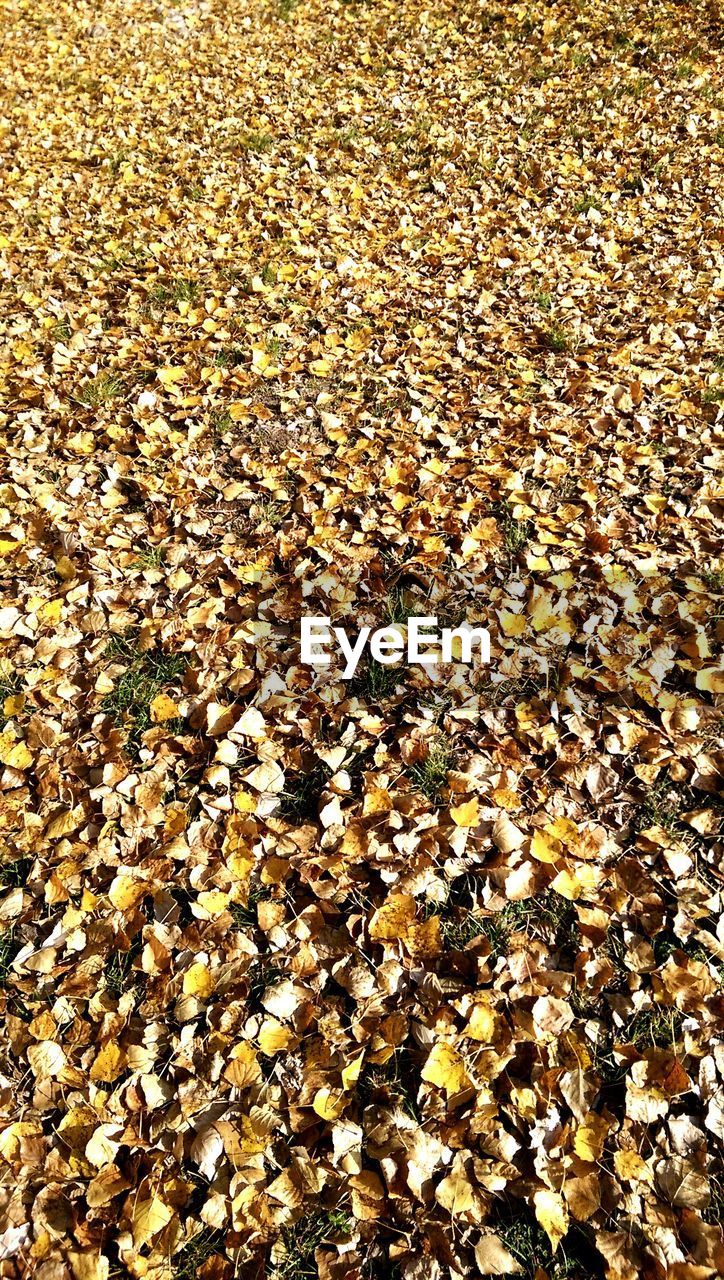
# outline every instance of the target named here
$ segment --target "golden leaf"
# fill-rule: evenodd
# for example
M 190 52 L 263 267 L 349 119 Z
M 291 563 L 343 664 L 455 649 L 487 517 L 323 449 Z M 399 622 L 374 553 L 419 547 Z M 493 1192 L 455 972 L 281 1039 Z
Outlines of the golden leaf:
M 179 709 L 175 702 L 169 696 L 164 693 L 159 693 L 153 699 L 150 704 L 150 712 L 153 723 L 162 723 L 179 717 L 180 713 Z
M 534 1205 L 536 1217 L 540 1225 L 548 1236 L 554 1254 L 560 1242 L 567 1233 L 569 1225 L 569 1217 L 568 1210 L 562 1196 L 557 1192 L 547 1189 L 543 1189 L 536 1192 L 534 1198 Z
M 105 1044 L 96 1056 L 90 1070 L 90 1080 L 107 1083 L 111 1083 L 115 1080 L 124 1072 L 126 1065 L 126 1053 L 115 1041 L 110 1041 Z
M 422 1079 L 444 1090 L 449 1098 L 468 1088 L 470 1083 L 463 1058 L 452 1045 L 439 1040 L 433 1047 L 421 1072 Z
M 369 928 L 370 936 L 374 941 L 395 940 L 404 937 L 408 927 L 415 918 L 415 900 L 411 895 L 401 894 L 391 894 L 380 908 L 374 913 Z
M 479 803 L 477 797 L 473 798 L 459 805 L 450 808 L 450 815 L 455 825 L 467 828 L 477 825 L 479 818 Z

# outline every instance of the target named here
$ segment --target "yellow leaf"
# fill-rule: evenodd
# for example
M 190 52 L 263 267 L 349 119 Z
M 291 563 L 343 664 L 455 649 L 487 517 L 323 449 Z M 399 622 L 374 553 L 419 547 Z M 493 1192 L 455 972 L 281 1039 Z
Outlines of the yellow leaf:
M 132 1229 L 134 1245 L 138 1249 L 147 1243 L 152 1237 L 160 1232 L 171 1220 L 173 1216 L 173 1210 L 155 1193 L 150 1199 L 135 1202 L 132 1215 Z
M 523 1268 L 503 1244 L 499 1237 L 493 1233 L 484 1236 L 475 1248 L 475 1257 L 479 1273 L 484 1276 L 516 1275 L 521 1273 Z
M 415 917 L 415 901 L 413 896 L 404 894 L 391 894 L 380 908 L 374 913 L 369 927 L 370 937 L 376 941 L 401 939 L 406 934 L 408 926 L 412 923 Z
M 16 741 L 10 733 L 0 733 L 0 763 L 17 770 L 24 770 L 31 766 L 33 758 L 25 743 Z
M 537 831 L 532 838 L 530 850 L 532 856 L 542 863 L 554 863 L 558 861 L 563 853 L 559 842 L 544 831 Z
M 442 954 L 443 949 L 440 919 L 436 915 L 419 923 L 412 922 L 408 927 L 404 937 L 404 944 L 410 956 L 417 958 L 433 958 Z
M 575 850 L 580 840 L 579 830 L 574 821 L 564 817 L 559 817 L 546 825 L 545 831 L 554 841 L 559 841 L 571 851 Z
M 161 723 L 180 717 L 180 712 L 176 704 L 169 696 L 164 693 L 160 693 L 150 702 L 150 712 L 153 723 Z
M 581 896 L 582 886 L 580 881 L 576 873 L 568 870 L 562 870 L 553 880 L 550 887 L 556 892 L 570 901 L 575 901 Z
M 65 581 L 69 581 L 76 577 L 77 571 L 76 567 L 72 561 L 66 555 L 61 555 L 56 559 L 55 566 L 57 574 Z
M 48 839 L 56 839 L 66 835 L 75 830 L 80 824 L 84 816 L 82 808 L 80 806 L 73 810 L 67 809 L 56 811 L 46 827 L 45 834 Z
M 494 1010 L 485 1004 L 481 1003 L 475 1005 L 472 1010 L 466 1027 L 463 1034 L 482 1043 L 491 1044 L 495 1035 L 498 1020 Z
M 444 1090 L 449 1098 L 470 1087 L 470 1081 L 465 1068 L 464 1060 L 454 1047 L 443 1041 L 438 1041 L 433 1047 L 421 1072 L 422 1079 Z
M 316 1093 L 312 1103 L 314 1111 L 324 1120 L 330 1121 L 340 1117 L 348 1101 L 342 1092 L 328 1087 L 322 1087 Z
M 111 903 L 116 909 L 124 911 L 135 907 L 149 891 L 149 885 L 147 881 L 121 873 L 112 881 L 109 891 L 109 898 Z
M 196 908 L 201 914 L 203 918 L 213 918 L 219 915 L 225 911 L 230 901 L 230 895 L 220 890 L 210 890 L 199 893 L 196 904 Z
M 18 694 L 10 695 L 4 700 L 3 709 L 3 713 L 6 719 L 13 718 L 21 713 L 25 704 L 25 695 L 19 692 Z
M 98 1053 L 90 1069 L 90 1080 L 111 1083 L 121 1075 L 125 1069 L 126 1063 L 126 1055 L 123 1049 L 114 1041 L 109 1041 Z
M 632 1150 L 619 1150 L 614 1153 L 614 1167 L 619 1178 L 632 1182 L 639 1181 L 652 1181 L 652 1172 L 644 1159 L 636 1152 Z
M 546 1233 L 551 1243 L 552 1250 L 555 1254 L 561 1239 L 567 1234 L 569 1223 L 569 1215 L 565 1202 L 560 1194 L 548 1189 L 541 1189 L 534 1195 L 534 1204 L 536 1217 L 540 1225 Z
M 90 1251 L 69 1251 L 68 1256 L 74 1280 L 107 1280 L 110 1266 L 108 1258 L 99 1252 Z
M 238 813 L 254 813 L 256 809 L 257 801 L 251 793 L 245 790 L 238 790 L 234 797 L 234 806 Z
M 327 376 L 331 371 L 332 365 L 330 361 L 321 357 L 310 362 L 309 367 L 310 371 L 314 376 L 321 377 Z
M 455 825 L 468 828 L 477 825 L 479 818 L 479 803 L 477 797 L 472 798 L 458 806 L 451 807 L 450 811 L 450 815 Z
M 50 624 L 57 623 L 61 618 L 63 606 L 63 600 L 60 598 L 46 602 L 37 610 L 37 617 L 43 622 Z
M 292 1044 L 296 1045 L 297 1038 L 291 1029 L 272 1018 L 267 1018 L 262 1025 L 258 1034 L 258 1041 L 261 1051 L 268 1056 L 290 1048 Z
M 549 887 L 570 901 L 575 901 L 582 897 L 590 900 L 595 898 L 596 890 L 600 880 L 600 873 L 595 867 L 585 864 L 581 864 L 572 869 L 565 869 L 559 872 Z
M 697 689 L 714 694 L 724 693 L 724 669 L 718 668 L 705 668 L 696 673 L 696 685 Z
M 519 794 L 507 788 L 500 788 L 493 789 L 491 796 L 494 804 L 501 809 L 513 812 L 519 810 L 522 806 L 522 801 Z
M 183 973 L 183 993 L 202 999 L 206 999 L 214 989 L 215 985 L 214 979 L 207 966 L 201 962 L 195 962 Z
M 601 1159 L 609 1126 L 608 1122 L 601 1115 L 591 1112 L 578 1128 L 574 1138 L 574 1150 L 581 1159 L 590 1163 L 594 1163 Z
M 524 615 L 505 610 L 500 610 L 499 615 L 500 621 L 503 632 L 506 636 L 515 637 L 522 635 L 526 629 L 527 621 Z
M 246 1042 L 242 1042 L 235 1046 L 231 1053 L 229 1062 L 223 1074 L 225 1079 L 237 1088 L 247 1088 L 260 1078 L 261 1072 L 256 1054 L 251 1045 Z
M 359 1055 L 350 1062 L 347 1066 L 342 1069 L 342 1080 L 344 1089 L 349 1090 L 355 1085 L 359 1077 L 364 1057 L 364 1049 Z
M 182 380 L 186 374 L 186 370 L 184 366 L 168 366 L 161 369 L 156 373 L 159 380 L 165 387 L 169 387 Z
M 451 1172 L 438 1183 L 435 1192 L 435 1199 L 454 1217 L 465 1215 L 469 1219 L 480 1220 L 480 1205 L 482 1199 L 475 1185 L 470 1179 L 463 1165 L 456 1159 Z

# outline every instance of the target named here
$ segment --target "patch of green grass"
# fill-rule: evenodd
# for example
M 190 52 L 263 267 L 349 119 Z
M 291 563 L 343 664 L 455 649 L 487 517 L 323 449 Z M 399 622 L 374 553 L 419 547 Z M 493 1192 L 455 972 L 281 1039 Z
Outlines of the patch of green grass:
M 633 173 L 623 180 L 621 187 L 622 194 L 631 196 L 643 194 L 644 189 L 644 181 L 641 173 Z
M 401 661 L 392 663 L 382 663 L 370 656 L 361 673 L 350 683 L 350 691 L 366 701 L 382 703 L 394 695 L 402 677 L 403 660 L 401 654 Z M 383 626 L 404 626 L 411 616 L 424 616 L 425 607 L 419 600 L 415 600 L 405 589 L 397 587 L 385 596 L 382 607 Z
M 104 160 L 113 175 L 118 173 L 130 154 L 128 148 L 121 148 L 116 151 L 107 153 Z
M 554 1255 L 547 1236 L 529 1206 L 523 1205 L 519 1208 L 510 1210 L 502 1221 L 492 1223 L 499 1238 L 521 1267 L 524 1280 L 532 1280 L 543 1272 L 551 1280 L 591 1280 L 604 1274 L 601 1258 L 589 1243 L 582 1229 L 574 1226 L 560 1244 Z
M 124 993 L 134 990 L 135 984 L 132 966 L 133 955 L 131 951 L 114 952 L 108 957 L 104 972 L 105 983 L 106 987 L 116 998 L 120 998 Z
M 247 992 L 247 1002 L 250 1013 L 258 1013 L 262 1008 L 261 1001 L 268 988 L 279 982 L 287 976 L 284 970 L 274 964 L 267 957 L 262 957 L 253 961 L 246 972 Z
M 66 320 L 58 320 L 51 328 L 49 332 L 52 340 L 57 343 L 66 342 L 71 338 L 72 334 L 71 324 Z
M 539 308 L 541 310 L 546 313 L 551 311 L 553 304 L 553 298 L 550 292 L 546 291 L 539 291 L 534 296 L 533 300 Z
M 710 1171 L 709 1178 L 710 1200 L 709 1205 L 701 1211 L 701 1215 L 705 1222 L 724 1229 L 724 1178 L 718 1173 Z
M 494 504 L 493 511 L 502 533 L 504 549 L 511 560 L 521 552 L 529 541 L 533 527 L 529 520 L 517 520 L 513 514 L 513 510 L 507 501 Z
M 669 832 L 675 831 L 680 822 L 680 814 L 687 804 L 667 776 L 657 780 L 647 791 L 639 818 L 639 829 L 644 830 L 649 827 L 658 826 Z
M 419 601 L 414 601 L 403 588 L 397 587 L 386 595 L 383 606 L 383 618 L 385 626 L 400 625 L 405 625 L 411 616 L 419 616 L 422 607 Z
M 269 151 L 273 145 L 274 139 L 272 135 L 255 131 L 245 131 L 237 136 L 237 142 L 240 150 L 253 154 L 263 154 Z
M 717 404 L 724 403 L 724 387 L 713 386 L 709 386 L 704 391 L 701 398 L 703 404 Z
M 254 514 L 260 526 L 265 525 L 275 528 L 280 526 L 289 513 L 289 503 L 268 499 L 255 504 Z
M 282 358 L 283 350 L 283 344 L 281 338 L 277 335 L 272 334 L 267 337 L 265 341 L 266 350 L 272 360 L 277 362 Z
M 22 887 L 27 881 L 30 870 L 33 864 L 33 859 L 29 857 L 19 857 L 0 865 L 0 886 L 8 888 Z
M 230 903 L 228 909 L 232 919 L 234 927 L 239 930 L 254 928 L 258 927 L 258 916 L 256 908 L 259 902 L 268 901 L 272 895 L 270 886 L 260 885 L 250 890 L 247 903 L 243 904 L 236 902 Z
M 278 12 L 281 19 L 285 21 L 288 21 L 292 14 L 298 6 L 300 0 L 278 0 Z
M 574 205 L 574 211 L 579 214 L 586 213 L 592 209 L 599 209 L 600 205 L 599 198 L 592 192 L 590 191 L 577 199 Z
M 222 439 L 232 431 L 234 426 L 234 422 L 227 410 L 220 409 L 212 412 L 209 421 L 211 428 L 216 435 Z
M 166 553 L 165 547 L 160 544 L 154 544 L 147 541 L 136 548 L 136 558 L 132 563 L 131 568 L 154 569 L 159 569 L 163 564 L 165 559 Z
M 542 340 L 546 348 L 551 351 L 558 354 L 570 351 L 570 341 L 569 336 L 565 328 L 559 324 L 553 323 L 542 333 Z
M 318 818 L 320 797 L 331 774 L 326 765 L 319 761 L 307 772 L 303 771 L 287 774 L 287 785 L 280 795 L 280 804 L 276 812 L 278 816 L 290 821 L 300 822 L 316 820 Z
M 489 938 L 495 957 L 505 952 L 508 935 L 502 927 L 496 926 L 494 917 L 484 917 L 471 910 L 455 906 L 449 902 L 429 904 L 425 916 L 436 915 L 440 921 L 440 933 L 445 950 L 462 951 L 478 937 L 483 936 Z
M 177 304 L 182 301 L 193 303 L 198 300 L 200 291 L 198 282 L 188 277 L 175 277 L 155 282 L 149 293 L 149 298 L 154 302 L 164 305 L 172 303 Z
M 204 1228 L 189 1241 L 171 1260 L 171 1272 L 172 1280 L 197 1280 L 199 1270 L 203 1264 L 216 1255 L 225 1258 L 224 1241 L 224 1233 L 218 1229 Z
M 427 755 L 423 760 L 408 767 L 406 772 L 416 788 L 422 792 L 433 804 L 439 804 L 448 774 L 454 763 L 454 752 L 452 746 L 443 735 L 439 734 L 430 743 Z
M 470 912 L 454 926 L 467 941 L 477 936 L 485 936 L 491 944 L 493 960 L 509 953 L 511 936 L 515 933 L 526 933 L 541 940 L 555 950 L 574 952 L 579 942 L 579 934 L 575 909 L 572 903 L 553 890 L 547 890 L 536 897 L 509 903 L 499 913 L 482 915 Z M 443 937 L 446 927 L 442 924 Z
M 235 368 L 244 362 L 245 356 L 243 350 L 239 347 L 235 346 L 217 351 L 214 356 L 214 366 L 221 368 Z
M 704 571 L 701 576 L 706 585 L 713 591 L 720 592 L 724 591 L 724 568 L 718 568 L 716 569 L 709 569 Z
M 547 673 L 539 672 L 518 677 L 511 677 L 498 682 L 489 681 L 480 687 L 480 695 L 484 698 L 486 705 L 496 707 L 508 704 L 514 705 L 544 691 L 551 691 L 555 693 L 559 690 L 562 678 L 562 667 L 558 664 L 552 663 Z
M 634 1014 L 618 1036 L 619 1043 L 633 1043 L 640 1051 L 651 1047 L 670 1048 L 675 1046 L 680 1036 L 684 1015 L 676 1008 L 660 1005 L 653 1005 Z
M 20 949 L 17 943 L 14 926 L 9 927 L 0 932 L 0 989 L 5 986 L 14 959 Z
M 383 664 L 372 658 L 365 669 L 361 678 L 364 695 L 367 699 L 378 702 L 383 702 L 395 693 L 399 680 L 399 667 L 395 664 Z
M 3 662 L 0 666 L 0 728 L 6 723 L 6 719 L 4 711 L 4 704 L 7 699 L 14 696 L 20 692 L 22 687 L 22 680 L 19 674 L 7 663 Z
M 324 1242 L 348 1239 L 354 1226 L 348 1214 L 339 1209 L 329 1210 L 321 1209 L 314 1213 L 305 1215 L 292 1225 L 281 1230 L 282 1260 L 269 1272 L 271 1280 L 316 1280 L 319 1274 L 314 1253 Z
M 106 373 L 99 373 L 82 386 L 76 399 L 83 405 L 93 408 L 98 407 L 123 394 L 124 390 L 124 381 L 117 375 Z
M 126 266 L 131 261 L 133 256 L 131 252 L 120 248 L 116 253 L 100 260 L 95 268 L 96 275 L 107 274 Z
M 166 653 L 158 647 L 143 653 L 138 647 L 138 638 L 132 633 L 124 637 L 113 636 L 106 652 L 108 657 L 127 665 L 113 689 L 103 700 L 102 709 L 112 715 L 118 725 L 127 724 L 130 730 L 127 746 L 132 755 L 137 753 L 142 736 L 151 726 L 150 704 L 157 695 L 170 684 L 179 682 L 186 670 L 187 660 L 184 655 Z M 165 722 L 165 730 L 172 733 L 179 730 L 182 722 Z
M 712 961 L 712 957 L 705 947 L 694 939 L 681 940 L 670 928 L 662 931 L 654 937 L 652 944 L 657 965 L 664 965 L 669 958 L 677 951 L 681 951 L 691 959 L 709 965 Z M 721 966 L 716 967 L 721 971 Z
M 356 1100 L 361 1110 L 373 1104 L 396 1105 L 418 1122 L 420 1118 L 416 1098 L 420 1083 L 420 1071 L 412 1053 L 405 1045 L 396 1050 L 384 1063 L 365 1063 L 356 1085 Z

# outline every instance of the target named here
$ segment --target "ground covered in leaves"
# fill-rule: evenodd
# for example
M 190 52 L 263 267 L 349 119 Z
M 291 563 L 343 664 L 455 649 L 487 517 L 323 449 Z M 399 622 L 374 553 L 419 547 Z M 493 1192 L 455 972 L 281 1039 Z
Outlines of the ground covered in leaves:
M 724 941 L 719 798 L 724 574 L 717 472 L 724 384 L 722 221 L 724 28 L 716 0 L 704 3 L 243 0 L 17 0 L 3 5 L 0 495 L 0 965 L 3 1053 L 0 1068 L 0 1275 L 58 1280 L 451 1280 L 492 1274 L 555 1280 L 707 1280 L 724 1270 Z M 413 611 L 491 627 L 490 667 L 363 664 L 353 682 L 299 663 L 300 615 L 403 627 Z

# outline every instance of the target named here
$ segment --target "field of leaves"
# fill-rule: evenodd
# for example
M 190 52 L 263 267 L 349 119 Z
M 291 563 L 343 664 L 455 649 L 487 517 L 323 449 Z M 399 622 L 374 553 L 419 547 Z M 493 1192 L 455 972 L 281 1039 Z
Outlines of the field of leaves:
M 544 1280 L 708 1280 L 724 1273 L 724 948 L 721 795 L 724 592 L 720 445 L 724 408 L 724 26 L 718 2 L 537 0 L 148 0 L 3 0 L 0 267 L 0 1277 L 54 1280 L 463 1280 L 493 1274 Z M 363 664 L 352 682 L 299 662 L 299 617 L 323 613 L 348 626 L 404 624 L 414 612 L 491 627 L 490 667 Z

